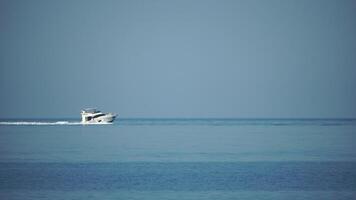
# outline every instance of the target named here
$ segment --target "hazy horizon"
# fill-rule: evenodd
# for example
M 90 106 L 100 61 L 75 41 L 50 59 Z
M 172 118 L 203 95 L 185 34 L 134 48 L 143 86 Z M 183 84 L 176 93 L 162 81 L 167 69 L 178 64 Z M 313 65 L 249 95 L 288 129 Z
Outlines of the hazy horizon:
M 104 112 L 118 113 L 120 118 L 356 118 L 356 11 L 356 2 L 351 0 L 334 1 L 280 0 L 265 1 L 259 0 L 245 1 L 223 0 L 167 1 L 159 0 L 139 1 L 111 1 L 79 0 L 49 1 L 45 0 L 21 1 L 0 0 L 0 91 L 1 97 L 0 118 L 80 118 L 80 110 L 87 107 L 95 107 Z
M 252 120 L 250 121 L 259 120 L 278 120 L 286 121 L 291 120 L 303 120 L 301 121 L 307 120 L 305 121 L 312 120 L 350 120 L 356 120 L 356 118 L 348 117 L 350 118 L 340 118 L 342 117 L 334 118 L 327 118 L 307 117 L 301 118 L 285 117 L 281 118 L 275 117 L 267 117 L 263 118 L 257 117 L 250 117 L 246 118 L 240 117 L 228 117 L 230 118 L 222 117 L 121 117 L 119 115 L 117 120 Z M 0 118 L 0 120 L 24 120 L 28 121 L 35 120 L 68 120 L 79 121 L 81 120 L 80 116 L 75 117 L 73 116 L 70 116 L 66 117 L 31 117 L 23 118 L 19 117 L 7 118 Z

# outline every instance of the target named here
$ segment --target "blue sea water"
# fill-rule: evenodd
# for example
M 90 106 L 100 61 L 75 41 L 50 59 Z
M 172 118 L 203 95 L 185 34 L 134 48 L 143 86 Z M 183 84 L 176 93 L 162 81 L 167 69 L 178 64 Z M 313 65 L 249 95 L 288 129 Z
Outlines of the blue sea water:
M 61 119 L 57 120 L 0 120 L 0 199 L 155 199 L 356 199 L 356 120 L 352 119 L 119 119 L 114 124 L 98 125 L 82 125 L 74 120 Z

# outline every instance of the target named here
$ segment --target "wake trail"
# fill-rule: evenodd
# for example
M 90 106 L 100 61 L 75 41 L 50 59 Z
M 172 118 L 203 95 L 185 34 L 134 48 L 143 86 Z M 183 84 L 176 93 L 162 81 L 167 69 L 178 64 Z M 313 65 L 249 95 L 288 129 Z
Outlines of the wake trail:
M 18 125 L 27 126 L 25 125 L 32 126 L 39 126 L 64 125 L 96 125 L 109 124 L 113 124 L 111 123 L 84 123 L 77 121 L 61 121 L 51 122 L 33 121 L 2 121 L 1 123 L 0 121 L 0 125 Z

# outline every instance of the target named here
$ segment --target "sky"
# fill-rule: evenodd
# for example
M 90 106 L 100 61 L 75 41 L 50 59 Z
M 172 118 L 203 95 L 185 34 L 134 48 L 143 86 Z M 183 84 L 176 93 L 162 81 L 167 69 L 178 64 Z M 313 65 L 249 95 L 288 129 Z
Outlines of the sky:
M 45 118 L 80 117 L 79 113 L 82 108 L 91 107 L 117 113 L 123 118 L 145 117 L 150 118 L 281 118 L 356 118 L 356 2 L 352 0 L 312 0 L 112 0 L 59 0 L 0 0 L 0 118 Z

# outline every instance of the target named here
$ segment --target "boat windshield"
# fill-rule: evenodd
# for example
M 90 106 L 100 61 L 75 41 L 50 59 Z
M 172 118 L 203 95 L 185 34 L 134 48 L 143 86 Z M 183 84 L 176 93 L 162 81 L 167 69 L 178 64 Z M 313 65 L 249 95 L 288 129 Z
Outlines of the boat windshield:
M 92 118 L 96 118 L 107 115 L 105 114 L 98 114 L 96 115 Z

